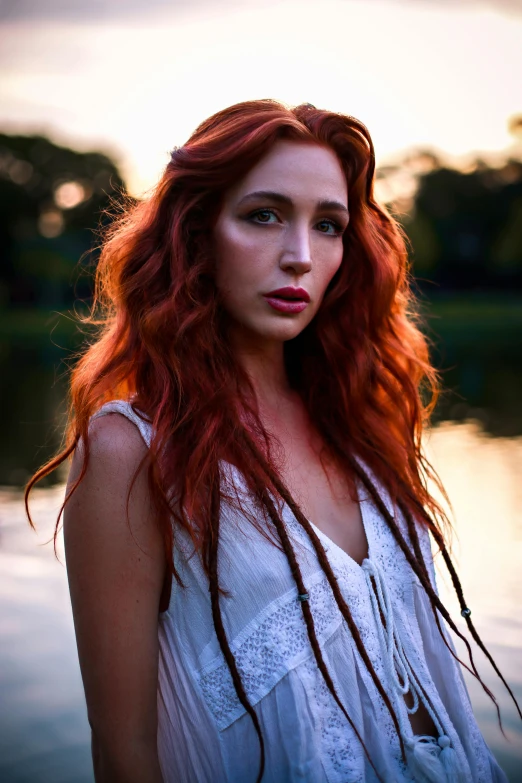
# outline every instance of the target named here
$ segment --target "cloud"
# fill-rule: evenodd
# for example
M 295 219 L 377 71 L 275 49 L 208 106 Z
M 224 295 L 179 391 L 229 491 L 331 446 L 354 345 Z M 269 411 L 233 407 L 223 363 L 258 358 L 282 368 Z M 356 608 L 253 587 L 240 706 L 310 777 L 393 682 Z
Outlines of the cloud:
M 113 21 L 134 21 L 139 18 L 156 16 L 167 13 L 181 13 L 193 11 L 197 7 L 210 10 L 215 14 L 217 2 L 220 8 L 227 6 L 259 6 L 261 0 L 34 0 L 0 0 L 0 23 L 12 21 L 49 22 L 103 23 Z M 522 14 L 522 0 L 397 0 L 403 4 L 424 6 L 451 11 L 466 8 L 487 8 L 514 14 Z M 346 3 L 350 0 L 339 0 Z
M 431 7 L 440 10 L 448 10 L 450 13 L 452 10 L 473 9 L 483 8 L 498 11 L 502 11 L 514 14 L 522 14 L 522 0 L 401 0 L 405 4 L 407 3 L 411 5 Z
M 23 0 L 0 0 L 0 22 L 16 22 L 20 21 L 39 22 L 66 22 L 89 23 L 132 20 L 137 17 L 154 16 L 159 13 L 183 11 L 187 11 L 198 5 L 211 5 L 213 0 L 71 0 Z

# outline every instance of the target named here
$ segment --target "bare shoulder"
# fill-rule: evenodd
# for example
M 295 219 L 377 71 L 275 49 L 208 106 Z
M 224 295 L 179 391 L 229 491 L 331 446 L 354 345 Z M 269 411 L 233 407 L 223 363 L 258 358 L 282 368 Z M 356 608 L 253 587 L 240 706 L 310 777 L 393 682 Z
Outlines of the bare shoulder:
M 135 425 L 123 415 L 115 412 L 111 412 L 93 419 L 89 427 L 89 470 L 108 478 L 109 476 L 121 481 L 122 477 L 131 479 L 147 452 L 147 447 L 140 433 Z M 73 459 L 69 483 L 76 478 L 83 463 L 84 450 L 81 446 L 76 452 Z
M 156 714 L 158 649 L 158 613 L 166 563 L 163 540 L 151 497 L 146 467 L 137 471 L 148 450 L 136 426 L 121 414 L 109 413 L 92 420 L 89 432 L 89 458 L 85 474 L 64 507 L 64 538 L 67 570 L 79 657 L 91 726 L 98 745 L 112 758 L 115 748 L 121 749 L 126 773 L 113 778 L 131 780 L 128 768 L 132 758 L 127 749 L 144 746 L 155 764 L 157 718 Z M 69 488 L 74 484 L 83 464 L 83 454 L 78 447 L 71 469 Z
M 98 544 L 123 546 L 128 556 L 134 547 L 143 548 L 151 553 L 156 561 L 163 561 L 163 547 L 151 499 L 146 467 L 143 461 L 147 454 L 147 447 L 137 427 L 120 413 L 108 413 L 92 420 L 89 429 L 89 458 L 85 474 L 65 506 L 64 515 L 64 527 L 66 554 L 76 546 L 85 546 L 87 537 Z M 84 448 L 78 447 L 73 457 L 68 482 L 68 492 L 80 474 L 84 460 Z

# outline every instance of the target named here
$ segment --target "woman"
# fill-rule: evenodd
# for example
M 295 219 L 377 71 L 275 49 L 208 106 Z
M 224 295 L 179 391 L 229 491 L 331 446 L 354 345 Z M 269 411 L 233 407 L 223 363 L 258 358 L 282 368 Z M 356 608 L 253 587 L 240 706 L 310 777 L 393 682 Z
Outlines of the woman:
M 420 438 L 431 408 L 422 405 L 420 388 L 436 389 L 425 341 L 412 320 L 405 240 L 398 226 L 373 197 L 374 153 L 368 130 L 356 119 L 302 105 L 292 110 L 270 100 L 237 104 L 204 121 L 182 148 L 176 150 L 151 198 L 128 208 L 105 241 L 97 274 L 97 314 L 102 313 L 102 331 L 73 370 L 67 448 L 35 477 L 33 482 L 73 455 L 63 517 L 67 563 L 78 648 L 91 728 L 97 782 L 247 781 L 505 781 L 477 728 L 450 638 L 440 618 L 456 630 L 436 591 L 428 531 L 442 550 L 472 636 L 480 644 L 440 530 L 443 515 L 425 486 L 432 471 L 421 454 Z

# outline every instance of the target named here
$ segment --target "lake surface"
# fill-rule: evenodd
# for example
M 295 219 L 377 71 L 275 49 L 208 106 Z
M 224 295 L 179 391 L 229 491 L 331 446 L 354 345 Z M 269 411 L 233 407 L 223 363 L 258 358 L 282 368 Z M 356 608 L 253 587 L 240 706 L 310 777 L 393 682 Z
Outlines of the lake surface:
M 11 489 L 0 490 L 0 603 L 2 622 L 0 633 L 0 780 L 4 783 L 93 783 L 90 757 L 89 734 L 74 638 L 65 567 L 53 557 L 52 545 L 43 545 L 50 536 L 63 495 L 63 485 L 35 491 L 31 511 L 40 528 L 38 536 L 28 528 L 19 491 Z M 427 450 L 440 473 L 453 505 L 455 534 L 453 550 L 465 592 L 477 629 L 522 704 L 522 437 L 494 437 L 486 433 L 478 422 L 440 424 L 426 441 Z M 499 730 L 494 706 L 475 680 L 465 675 L 478 721 L 486 739 L 512 782 L 522 781 L 522 724 L 509 697 L 484 657 L 477 650 L 476 659 L 483 678 L 494 692 L 501 707 L 506 739 Z M 437 558 L 440 592 L 460 627 L 464 627 L 445 574 Z

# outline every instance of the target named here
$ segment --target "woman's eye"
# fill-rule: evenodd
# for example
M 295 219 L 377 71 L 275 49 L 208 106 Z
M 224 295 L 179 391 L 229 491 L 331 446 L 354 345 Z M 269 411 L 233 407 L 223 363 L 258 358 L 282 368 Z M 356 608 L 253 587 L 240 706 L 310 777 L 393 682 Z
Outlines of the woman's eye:
M 247 219 L 256 223 L 267 224 L 278 222 L 279 219 L 276 213 L 271 209 L 259 209 L 249 214 Z M 317 229 L 323 234 L 333 236 L 340 236 L 343 232 L 342 226 L 330 219 L 324 219 L 316 224 Z
M 262 210 L 258 210 L 250 215 L 250 218 L 254 219 L 256 222 L 265 223 L 273 222 L 271 218 L 277 219 L 277 218 L 273 211 L 268 209 L 264 209 Z
M 333 236 L 337 236 L 342 234 L 342 227 L 338 224 L 333 221 L 329 220 L 321 220 L 317 225 L 318 229 L 321 233 L 328 234 Z

